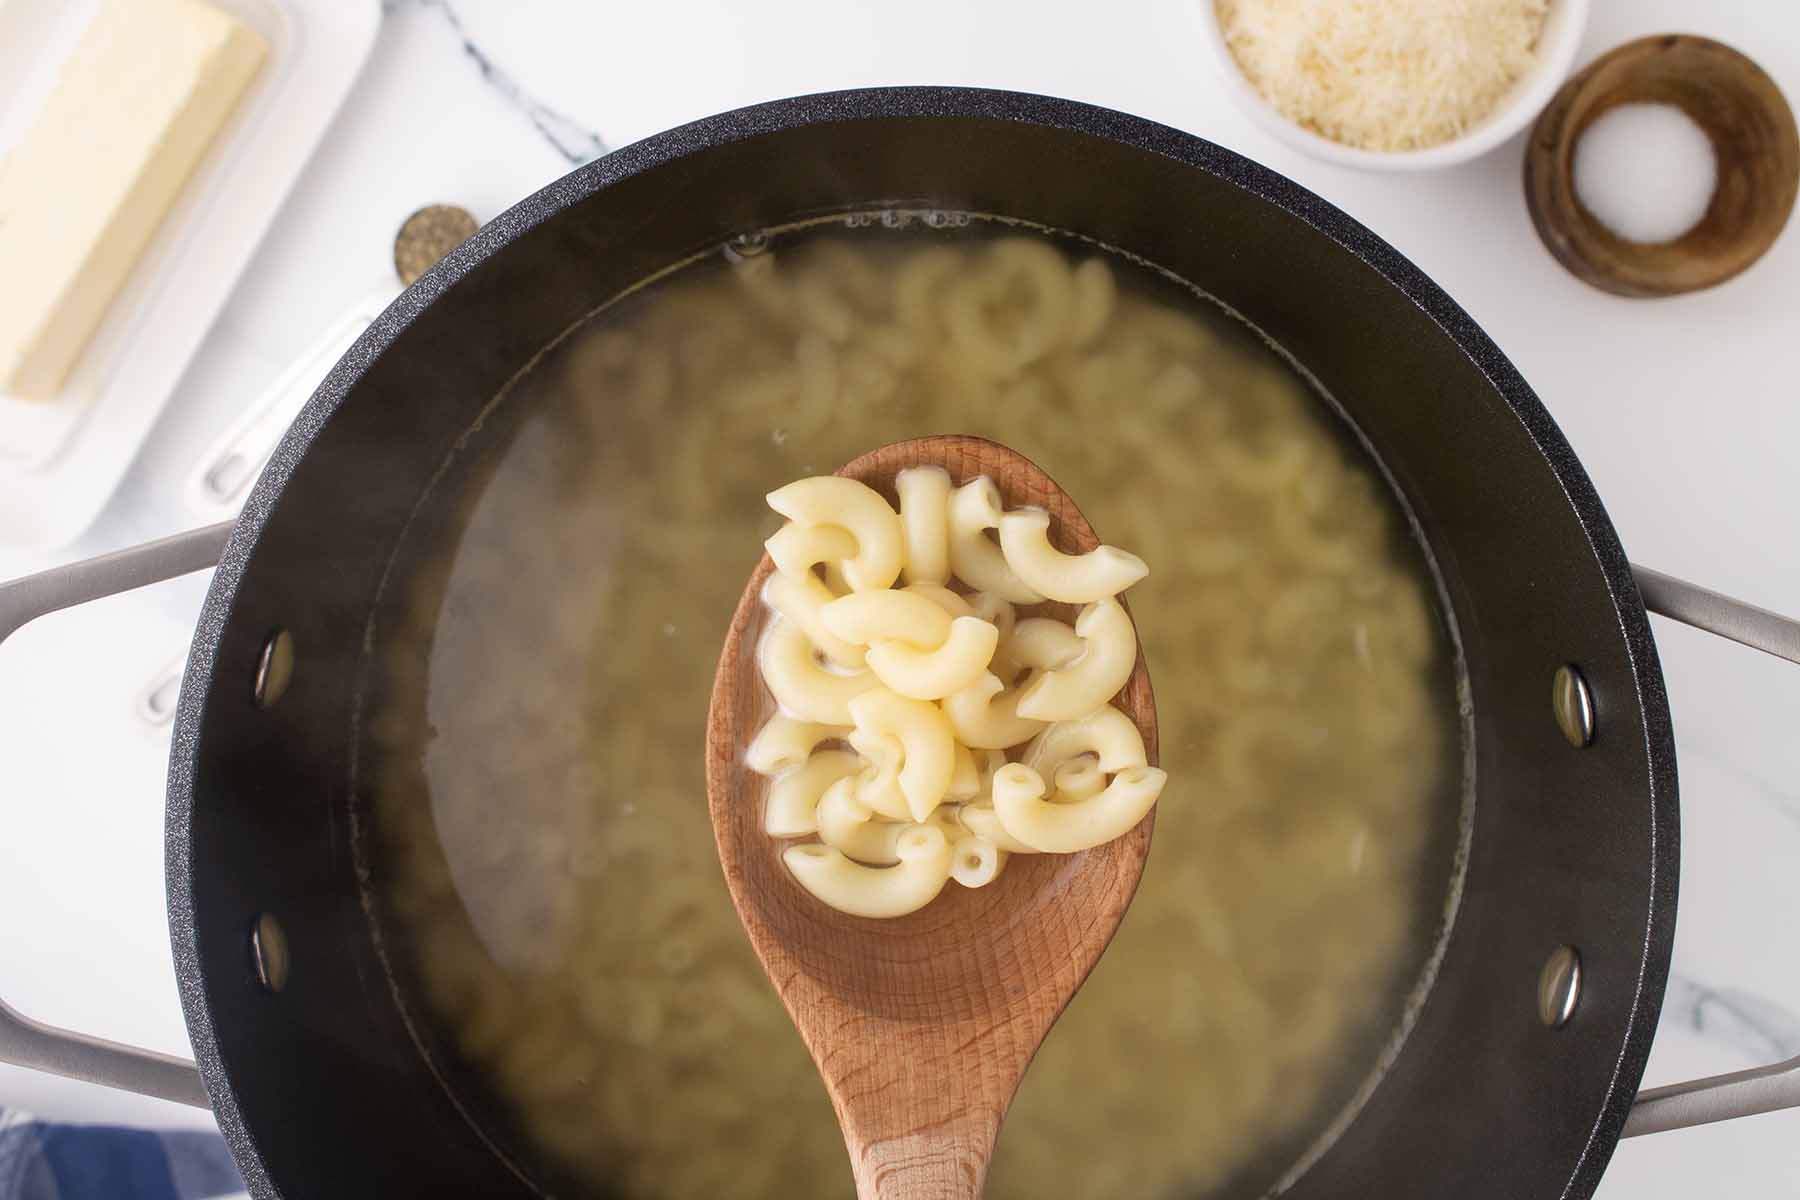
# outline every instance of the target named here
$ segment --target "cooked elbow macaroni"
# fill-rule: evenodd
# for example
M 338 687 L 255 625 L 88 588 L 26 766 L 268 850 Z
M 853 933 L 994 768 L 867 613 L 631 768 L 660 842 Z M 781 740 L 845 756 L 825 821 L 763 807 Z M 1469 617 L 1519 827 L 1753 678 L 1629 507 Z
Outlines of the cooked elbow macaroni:
M 966 834 L 952 842 L 951 878 L 963 886 L 972 888 L 985 886 L 997 879 L 1005 864 L 1006 853 L 990 841 L 971 834 Z
M 855 697 L 880 686 L 879 680 L 868 670 L 842 676 L 827 670 L 816 660 L 813 645 L 796 623 L 778 619 L 766 632 L 758 649 L 758 663 L 765 682 L 785 712 L 800 720 L 836 725 L 852 724 L 849 703 Z
M 761 729 L 746 752 L 746 764 L 755 772 L 766 775 L 774 775 L 803 764 L 821 742 L 847 737 L 850 727 L 799 721 L 779 714 Z
M 973 616 L 953 619 L 948 637 L 936 649 L 924 650 L 900 640 L 881 642 L 867 650 L 868 666 L 883 684 L 904 696 L 922 700 L 940 700 L 969 685 L 986 673 L 998 641 L 998 630 L 992 625 Z
M 847 776 L 832 783 L 818 800 L 816 831 L 824 844 L 861 863 L 882 866 L 897 863 L 896 849 L 900 832 L 910 826 L 904 823 L 880 820 L 873 811 L 856 798 L 856 778 Z
M 784 618 L 795 623 L 820 651 L 839 666 L 854 670 L 866 666 L 866 647 L 835 636 L 821 620 L 822 610 L 837 598 L 823 580 L 810 572 L 795 576 L 777 570 L 766 582 L 763 598 L 766 604 Z
M 1030 739 L 1045 727 L 1045 723 L 1020 717 L 1017 713 L 1018 693 L 1015 689 L 1007 689 L 999 677 L 989 672 L 985 672 L 968 686 L 945 697 L 942 706 L 957 738 L 964 744 L 976 749 L 1003 750 Z
M 1051 781 L 1052 796 L 1059 802 L 1080 802 L 1088 799 L 1104 790 L 1107 783 L 1096 758 L 1084 755 L 1057 768 Z
M 769 494 L 769 504 L 789 520 L 765 545 L 775 567 L 761 597 L 774 616 L 758 647 L 758 667 L 780 710 L 758 732 L 745 754 L 748 767 L 771 778 L 763 822 L 771 838 L 818 838 L 784 850 L 782 859 L 799 885 L 830 907 L 871 919 L 903 916 L 932 901 L 951 878 L 964 887 L 983 887 L 1000 877 L 1010 854 L 1074 853 L 1121 836 L 1144 818 L 1167 778 L 1149 765 L 1134 720 L 1109 703 L 1131 676 L 1138 652 L 1135 630 L 1115 595 L 1148 573 L 1142 559 L 1107 545 L 1081 555 L 1065 555 L 1049 541 L 1050 514 L 1038 509 L 1005 512 L 994 481 L 983 476 L 957 487 L 941 467 L 914 467 L 895 477 L 898 511 L 867 485 L 838 477 L 806 478 Z M 1046 601 L 1085 605 L 1074 622 L 1014 610 Z M 1083 296 L 1071 319 L 1086 322 L 1111 296 Z
M 900 790 L 898 778 L 903 759 L 903 748 L 897 738 L 853 728 L 847 739 L 852 748 L 862 756 L 864 764 L 858 783 L 858 800 L 888 820 L 910 821 L 910 811 L 904 795 Z
M 971 834 L 1009 853 L 1036 854 L 1038 850 L 1012 837 L 1001 824 L 991 799 L 965 805 L 959 814 L 959 821 Z
M 951 482 L 948 472 L 937 466 L 906 468 L 897 474 L 895 484 L 898 495 L 905 557 L 901 575 L 908 585 L 947 583 L 950 573 L 948 554 L 948 510 Z
M 1109 597 L 1088 605 L 1077 618 L 1073 631 L 1083 642 L 1082 654 L 1065 665 L 1045 670 L 1025 686 L 1018 705 L 1019 715 L 1031 719 L 1051 721 L 1075 719 L 1106 705 L 1125 684 L 1134 669 L 1137 653 L 1136 634 L 1129 617 L 1116 600 Z
M 947 719 L 935 705 L 877 687 L 856 697 L 849 705 L 856 730 L 893 737 L 901 744 L 901 761 L 898 782 L 912 820 L 923 822 L 947 795 L 954 769 L 954 737 Z
M 982 477 L 967 483 L 953 492 L 948 509 L 948 552 L 952 572 L 972 589 L 992 593 L 1013 604 L 1036 604 L 1046 598 L 1023 583 L 1008 564 L 1001 549 L 986 537 L 986 530 L 999 527 L 1003 512 L 999 490 L 990 478 Z
M 1048 670 L 1065 666 L 1081 655 L 1084 644 L 1069 624 L 1053 618 L 1036 617 L 1017 622 L 1005 648 L 1005 657 L 999 661 L 1002 669 L 996 673 L 1011 677 L 1026 669 Z
M 1105 789 L 1082 800 L 1046 798 L 1044 780 L 1037 772 L 1020 763 L 1011 763 L 996 773 L 993 783 L 993 809 L 1007 835 L 1044 853 L 1071 853 L 1110 841 L 1129 831 L 1148 813 L 1166 782 L 1166 774 L 1157 768 L 1134 767 L 1118 773 Z
M 979 765 L 973 753 L 968 746 L 958 742 L 953 750 L 955 755 L 950 784 L 947 791 L 947 800 L 957 803 L 968 801 L 981 793 L 984 783 Z
M 1041 510 L 1027 509 L 1004 514 L 999 525 L 999 541 L 1007 563 L 1026 586 L 1052 600 L 1069 603 L 1089 603 L 1115 595 L 1147 576 L 1148 568 L 1140 557 L 1104 544 L 1082 555 L 1065 555 L 1048 542 L 1049 514 Z
M 914 583 L 907 586 L 905 591 L 925 598 L 936 604 L 953 618 L 960 616 L 979 616 L 997 625 L 1003 639 L 1010 628 L 1010 620 L 1003 628 L 989 615 L 978 610 L 970 600 L 940 584 Z
M 844 528 L 856 540 L 856 553 L 842 560 L 845 578 L 854 592 L 888 588 L 898 576 L 904 556 L 902 528 L 899 517 L 878 493 L 856 481 L 834 476 L 821 476 L 799 480 L 769 494 L 766 501 L 779 514 L 802 525 L 834 525 Z
M 895 842 L 896 865 L 889 867 L 870 867 L 855 862 L 839 850 L 820 844 L 795 845 L 785 851 L 782 858 L 797 880 L 812 894 L 835 909 L 854 915 L 875 918 L 892 918 L 912 913 L 936 898 L 950 878 L 951 845 L 941 830 L 928 825 L 908 825 Z
M 1105 706 L 1078 720 L 1050 724 L 1024 751 L 1020 761 L 1046 776 L 1052 775 L 1064 764 L 1082 755 L 1095 755 L 1101 772 L 1112 773 L 1147 764 L 1145 749 L 1136 724 L 1122 712 Z
M 812 755 L 800 766 L 775 780 L 770 789 L 765 811 L 765 831 L 772 837 L 795 837 L 813 834 L 818 828 L 816 811 L 826 789 L 861 770 L 861 761 L 856 754 L 840 751 L 823 751 Z
M 926 596 L 906 590 L 881 590 L 855 593 L 833 601 L 820 613 L 825 627 L 835 635 L 849 642 L 867 646 L 880 641 L 903 641 L 922 649 L 940 646 L 949 635 L 952 618 L 944 608 Z
M 969 615 L 977 616 L 995 625 L 1000 635 L 1002 646 L 996 648 L 996 661 L 1001 661 L 1002 648 L 1013 633 L 1017 620 L 1013 605 L 1002 597 L 988 592 L 976 591 L 965 602 L 969 608 Z
M 789 522 L 764 543 L 766 552 L 780 573 L 795 577 L 810 575 L 815 566 L 824 565 L 830 570 L 837 570 L 842 561 L 857 553 L 858 542 L 848 531 L 835 525 L 805 525 Z M 847 584 L 843 589 L 833 588 L 834 595 L 848 590 Z

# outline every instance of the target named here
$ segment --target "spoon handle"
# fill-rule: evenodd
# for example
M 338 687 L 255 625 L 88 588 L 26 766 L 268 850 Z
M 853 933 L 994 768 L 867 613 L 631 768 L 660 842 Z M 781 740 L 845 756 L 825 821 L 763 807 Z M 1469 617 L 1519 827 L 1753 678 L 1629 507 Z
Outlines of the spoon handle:
M 999 1124 L 998 1114 L 964 1112 L 945 1121 L 940 1119 L 917 1130 L 858 1145 L 854 1133 L 848 1135 L 858 1200 L 980 1200 Z

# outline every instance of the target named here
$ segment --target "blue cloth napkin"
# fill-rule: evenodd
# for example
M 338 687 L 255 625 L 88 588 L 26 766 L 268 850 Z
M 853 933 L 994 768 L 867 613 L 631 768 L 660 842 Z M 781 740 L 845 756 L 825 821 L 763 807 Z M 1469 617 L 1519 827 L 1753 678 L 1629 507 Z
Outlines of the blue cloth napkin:
M 203 1131 L 156 1131 L 110 1126 L 43 1123 L 27 1114 L 0 1109 L 0 1200 L 193 1200 L 242 1195 L 244 1186 L 221 1136 Z

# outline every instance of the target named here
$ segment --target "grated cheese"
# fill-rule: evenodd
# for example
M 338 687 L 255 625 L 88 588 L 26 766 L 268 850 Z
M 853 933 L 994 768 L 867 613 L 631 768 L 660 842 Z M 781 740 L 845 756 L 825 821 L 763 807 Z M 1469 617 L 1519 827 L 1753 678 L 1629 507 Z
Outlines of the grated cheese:
M 1493 110 L 1531 64 L 1550 0 L 1216 0 L 1216 12 L 1227 44 L 1246 77 L 1281 114 L 1328 138 L 1355 147 L 1384 151 L 1421 149 L 1454 139 Z

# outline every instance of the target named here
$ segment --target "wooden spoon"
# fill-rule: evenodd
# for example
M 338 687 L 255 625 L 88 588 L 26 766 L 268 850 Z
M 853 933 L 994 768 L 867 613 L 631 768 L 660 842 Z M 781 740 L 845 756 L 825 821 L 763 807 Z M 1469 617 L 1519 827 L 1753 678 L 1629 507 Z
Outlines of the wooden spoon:
M 710 705 L 706 754 L 709 807 L 726 881 L 750 941 L 820 1070 L 841 1123 L 861 1200 L 950 1200 L 980 1196 L 1003 1116 L 1039 1044 L 1109 943 L 1138 885 L 1151 840 L 1154 811 L 1122 839 L 1073 856 L 1014 855 L 995 884 L 974 890 L 951 883 L 933 903 L 903 918 L 873 921 L 833 911 L 799 887 L 779 858 L 787 843 L 768 837 L 762 823 L 766 782 L 743 766 L 744 749 L 775 707 L 754 665 L 755 647 L 766 615 L 760 592 L 774 565 L 765 556 L 750 576 L 724 644 Z M 889 445 L 852 461 L 836 473 L 865 482 L 894 501 L 894 477 L 905 466 L 936 464 L 947 469 L 957 485 L 985 474 L 995 481 L 1008 508 L 1036 505 L 1051 513 L 1051 542 L 1066 553 L 1086 552 L 1100 542 L 1070 498 L 1035 464 L 1006 447 L 974 437 L 934 436 Z M 1151 685 L 1141 650 L 1135 670 L 1116 702 L 1138 723 L 1151 765 L 1157 763 L 1157 730 Z M 1038 611 L 1071 620 L 1071 606 L 1043 605 Z

